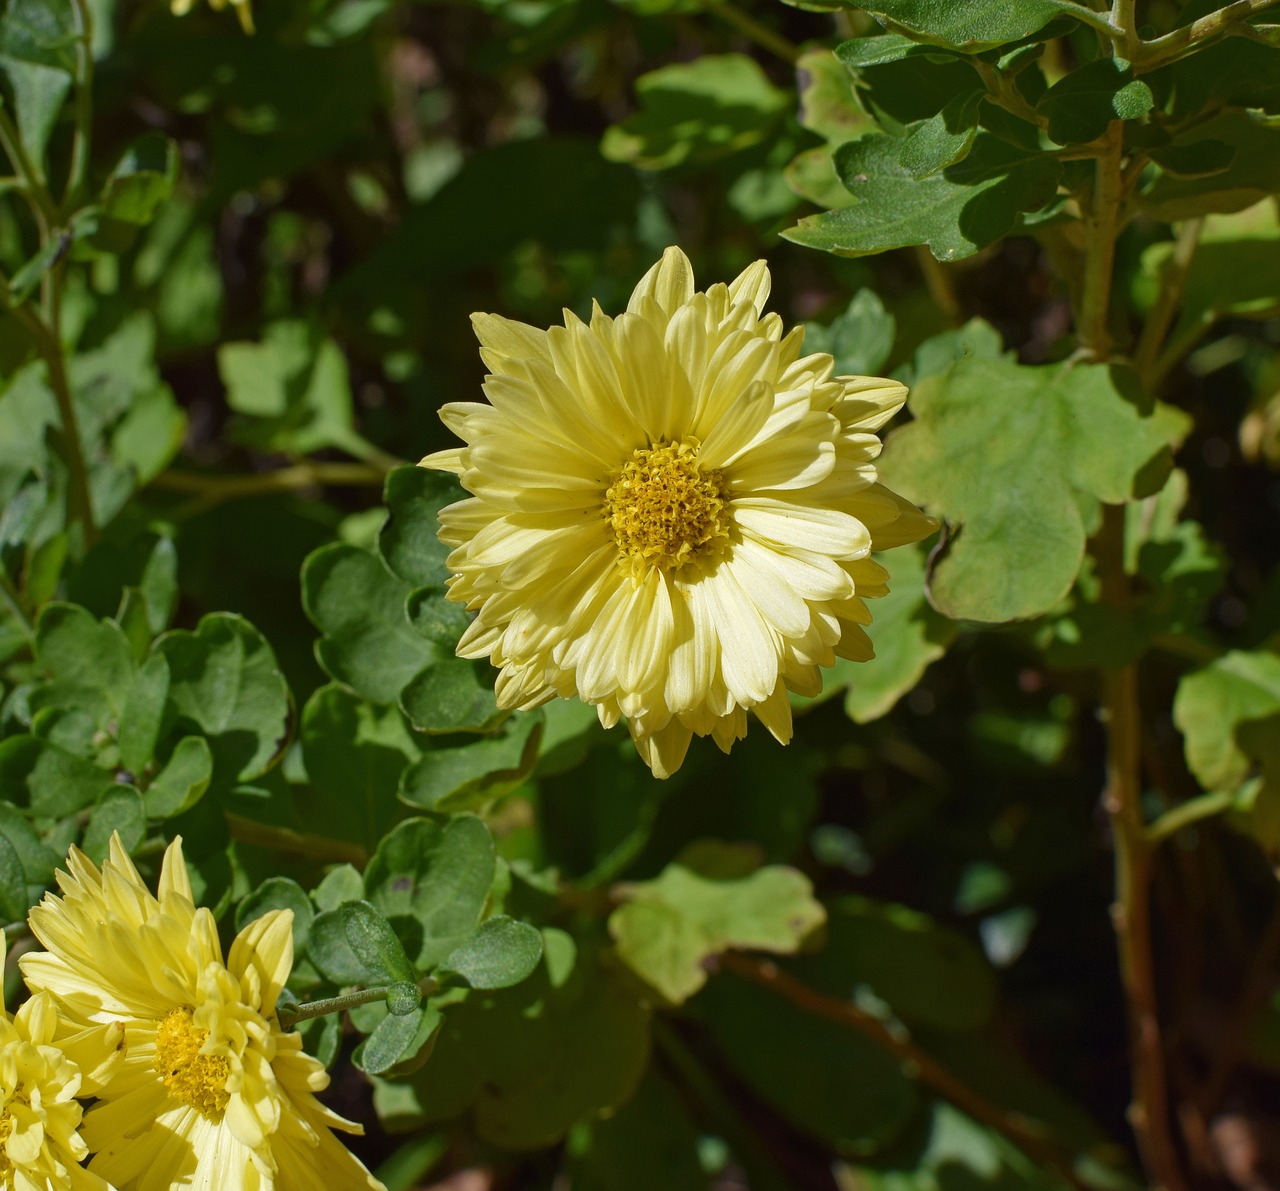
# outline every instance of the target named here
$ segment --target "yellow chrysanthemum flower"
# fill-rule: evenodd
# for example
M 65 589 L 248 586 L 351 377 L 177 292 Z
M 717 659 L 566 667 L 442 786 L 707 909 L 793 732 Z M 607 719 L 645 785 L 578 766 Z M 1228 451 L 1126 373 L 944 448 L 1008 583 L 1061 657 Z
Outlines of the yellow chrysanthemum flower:
M 229 0 L 245 33 L 250 34 L 254 32 L 253 19 L 250 0 Z M 183 16 L 190 12 L 194 4 L 194 0 L 171 0 L 170 5 L 171 11 L 174 15 Z M 210 6 L 219 12 L 227 6 L 228 0 L 209 0 Z
M 30 988 L 51 993 L 68 1019 L 86 1025 L 122 1023 L 127 1051 L 118 1069 L 98 1092 L 101 1101 L 86 1114 L 81 1132 L 93 1155 L 89 1169 L 126 1191 L 167 1191 L 180 1185 L 198 1191 L 340 1191 L 382 1187 L 330 1130 L 362 1131 L 324 1107 L 313 1095 L 329 1084 L 323 1065 L 303 1051 L 300 1036 L 282 1031 L 275 1017 L 276 1000 L 292 968 L 291 911 L 271 911 L 249 924 L 234 941 L 225 964 L 212 914 L 195 906 L 179 838 L 165 851 L 157 898 L 150 893 L 116 837 L 101 871 L 74 847 L 58 880 L 63 896 L 49 894 L 28 915 L 32 931 L 48 951 L 26 955 L 18 962 Z
M 830 354 L 801 355 L 803 327 L 784 335 L 779 315 L 762 313 L 771 283 L 764 261 L 751 265 L 732 283 L 696 293 L 689 259 L 672 247 L 638 284 L 624 314 L 611 319 L 597 307 L 588 325 L 566 311 L 565 326 L 542 331 L 489 314 L 472 317 L 490 375 L 484 385 L 489 402 L 444 405 L 440 417 L 467 445 L 428 456 L 421 465 L 455 472 L 472 497 L 442 510 L 440 540 L 453 546 L 449 595 L 477 613 L 457 649 L 466 658 L 489 656 L 500 671 L 495 688 L 500 707 L 531 708 L 560 695 L 593 703 L 606 728 L 625 716 L 637 748 L 657 777 L 679 768 L 693 735 L 712 735 L 724 751 L 745 733 L 750 708 L 784 744 L 792 733 L 788 690 L 812 696 L 822 688 L 819 670 L 839 657 L 871 659 L 865 598 L 887 594 L 887 573 L 869 553 L 926 537 L 937 524 L 876 481 L 877 430 L 903 405 L 907 390 L 894 380 L 833 376 Z
M 83 1109 L 76 1097 L 97 1094 L 101 1080 L 123 1056 L 124 1030 L 118 1025 L 69 1032 L 51 996 L 39 992 L 28 999 L 12 1018 L 0 1010 L 0 1190 L 5 1191 L 111 1191 L 107 1182 L 79 1165 L 89 1151 L 79 1132 Z M 3 967 L 4 949 L 0 944 L 0 971 Z

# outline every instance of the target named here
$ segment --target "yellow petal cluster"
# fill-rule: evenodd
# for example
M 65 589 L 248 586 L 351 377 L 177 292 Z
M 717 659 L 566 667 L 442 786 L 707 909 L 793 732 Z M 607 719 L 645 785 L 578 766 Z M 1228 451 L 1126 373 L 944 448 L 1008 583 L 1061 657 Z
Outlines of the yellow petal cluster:
M 117 837 L 101 870 L 74 847 L 58 880 L 63 895 L 48 894 L 28 915 L 32 931 L 47 950 L 23 956 L 19 962 L 25 980 L 37 997 L 54 998 L 64 1018 L 83 1028 L 123 1027 L 124 1055 L 96 1092 L 100 1101 L 86 1113 L 80 1135 L 94 1155 L 87 1170 L 126 1191 L 166 1191 L 179 1186 L 198 1191 L 351 1191 L 382 1186 L 330 1132 L 334 1128 L 360 1133 L 360 1127 L 335 1115 L 315 1098 L 329 1081 L 321 1064 L 303 1052 L 300 1036 L 282 1031 L 275 1016 L 276 1001 L 292 966 L 291 911 L 271 911 L 244 927 L 225 960 L 212 914 L 195 906 L 179 838 L 166 849 L 157 896 L 151 895 Z
M 792 732 L 788 690 L 811 696 L 821 689 L 820 669 L 837 658 L 871 659 L 866 598 L 886 595 L 888 574 L 869 554 L 926 537 L 938 524 L 878 482 L 874 461 L 882 448 L 876 433 L 905 402 L 906 388 L 890 379 L 833 375 L 834 361 L 827 353 L 803 354 L 803 327 L 786 333 L 779 315 L 764 312 L 771 281 L 765 262 L 756 262 L 731 283 L 696 292 L 689 259 L 672 247 L 638 284 L 623 315 L 609 318 L 597 306 L 588 324 L 566 310 L 564 325 L 544 331 L 487 314 L 472 316 L 485 364 L 487 402 L 444 405 L 440 417 L 466 445 L 427 456 L 421 465 L 455 472 L 471 497 L 442 510 L 440 539 L 451 546 L 449 595 L 476 613 L 457 653 L 493 660 L 499 706 L 530 709 L 560 695 L 592 703 L 607 728 L 624 716 L 638 750 L 657 777 L 680 767 L 693 735 L 712 735 L 724 751 L 746 733 L 748 709 L 784 744 Z
M 4 1191 L 109 1191 L 109 1183 L 80 1166 L 89 1149 L 80 1132 L 83 1108 L 76 1097 L 98 1093 L 101 1080 L 122 1059 L 123 1029 L 117 1025 L 69 1031 L 51 996 L 40 992 L 27 1000 L 12 1018 L 0 1011 L 0 1188 Z
M 209 0 L 211 7 L 219 11 L 226 7 L 229 1 L 234 10 L 245 33 L 250 34 L 254 32 L 253 18 L 250 0 Z M 170 8 L 173 15 L 183 16 L 190 12 L 195 0 L 170 0 Z

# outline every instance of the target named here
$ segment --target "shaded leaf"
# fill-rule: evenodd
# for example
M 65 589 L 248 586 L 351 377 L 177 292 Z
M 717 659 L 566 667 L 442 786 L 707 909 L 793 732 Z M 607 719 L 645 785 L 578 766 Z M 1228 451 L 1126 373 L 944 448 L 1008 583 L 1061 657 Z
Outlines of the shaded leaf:
M 757 63 L 741 54 L 704 55 L 691 62 L 669 65 L 639 77 L 635 86 L 639 112 L 606 131 L 600 150 L 608 160 L 630 163 L 644 169 L 660 170 L 687 163 L 703 163 L 762 142 L 788 105 L 788 94 L 773 86 Z
M 246 619 L 229 613 L 213 613 L 202 618 L 194 632 L 175 631 L 160 639 L 155 649 L 167 659 L 170 673 L 169 698 L 178 717 L 178 726 L 189 725 L 208 738 L 214 764 L 213 785 L 227 787 L 261 776 L 278 758 L 288 742 L 291 718 L 289 692 L 269 643 Z
M 1085 541 L 1099 517 L 1099 502 L 1121 503 L 1162 487 L 1171 466 L 1169 450 L 1187 430 L 1186 416 L 1141 395 L 1129 371 L 1101 365 L 1025 367 L 1004 361 L 969 359 L 918 385 L 914 395 L 915 421 L 890 436 L 880 467 L 887 483 L 950 520 L 951 536 L 932 564 L 929 591 L 932 604 L 951 618 L 998 622 L 1038 615 L 1052 608 L 1070 589 L 1083 560 Z
M 825 911 L 812 895 L 811 882 L 798 871 L 780 866 L 759 867 L 750 849 L 706 842 L 692 845 L 654 880 L 624 887 L 625 903 L 609 917 L 609 928 L 622 961 L 673 1005 L 683 1002 L 706 983 L 706 960 L 731 948 L 790 953 L 825 919 Z
M 493 842 L 485 823 L 472 816 L 461 816 L 444 823 L 421 818 L 406 820 L 385 836 L 365 870 L 367 900 L 390 921 L 415 967 L 423 972 L 433 969 L 475 932 L 488 897 L 495 866 Z
M 861 256 L 910 245 L 927 244 L 937 260 L 958 260 L 969 256 L 1010 232 L 1019 212 L 1036 210 L 1052 200 L 1062 168 L 1055 160 L 1020 150 L 990 134 L 979 132 L 966 159 L 926 178 L 916 179 L 899 162 L 903 142 L 888 135 L 870 135 L 843 147 L 836 154 L 837 172 L 858 201 L 848 208 L 808 217 L 783 234 L 793 242 L 846 256 Z
M 538 965 L 542 957 L 543 943 L 541 933 L 530 925 L 499 915 L 483 921 L 476 933 L 442 961 L 439 970 L 459 974 L 472 988 L 488 990 L 510 987 L 526 979 Z

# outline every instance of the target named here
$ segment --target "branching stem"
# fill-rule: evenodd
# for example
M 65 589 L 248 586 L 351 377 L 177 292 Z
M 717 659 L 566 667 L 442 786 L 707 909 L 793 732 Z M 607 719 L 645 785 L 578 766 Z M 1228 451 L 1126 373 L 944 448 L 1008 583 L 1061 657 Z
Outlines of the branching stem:
M 1276 5 L 1280 0 L 1234 0 L 1236 1 L 1149 42 L 1138 42 L 1133 57 L 1134 73 L 1146 73 L 1183 57 L 1199 48 L 1206 41 L 1229 34 L 1253 16 Z
M 923 1084 L 979 1122 L 999 1131 L 1039 1164 L 1054 1169 L 1078 1189 L 1089 1186 L 1075 1171 L 1072 1161 L 1055 1146 L 1046 1127 L 986 1100 L 911 1042 L 891 1031 L 882 1021 L 852 1003 L 817 992 L 782 970 L 772 961 L 730 952 L 719 957 L 722 967 L 777 994 L 804 1011 L 855 1030 L 900 1059 Z

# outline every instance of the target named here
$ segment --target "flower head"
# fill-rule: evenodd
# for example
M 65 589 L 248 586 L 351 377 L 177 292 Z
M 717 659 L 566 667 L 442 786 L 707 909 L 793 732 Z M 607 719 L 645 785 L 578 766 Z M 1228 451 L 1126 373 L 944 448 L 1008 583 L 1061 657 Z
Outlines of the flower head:
M 252 11 L 250 0 L 229 0 L 245 33 L 252 34 L 254 30 Z M 183 16 L 190 12 L 193 6 L 194 0 L 170 0 L 170 8 L 173 15 Z M 227 6 L 228 0 L 209 0 L 211 7 L 216 10 L 220 10 Z
M 425 457 L 422 465 L 455 472 L 472 496 L 441 511 L 441 540 L 453 546 L 449 595 L 477 613 L 457 648 L 462 657 L 489 657 L 500 670 L 495 689 L 501 707 L 532 708 L 560 694 L 594 704 L 606 728 L 625 716 L 637 748 L 656 775 L 664 778 L 681 765 L 693 734 L 712 735 L 723 750 L 745 734 L 749 708 L 783 744 L 792 734 L 788 690 L 812 696 L 822 688 L 819 670 L 840 656 L 864 661 L 874 655 L 863 627 L 871 618 L 863 598 L 887 594 L 887 573 L 869 553 L 926 537 L 937 524 L 876 481 L 877 430 L 903 405 L 907 390 L 894 380 L 834 376 L 830 354 L 802 355 L 803 327 L 784 335 L 780 316 L 763 312 L 771 281 L 763 261 L 750 266 L 732 283 L 696 293 L 689 260 L 672 247 L 639 283 L 624 314 L 612 319 L 596 307 L 589 324 L 566 312 L 564 326 L 542 331 L 492 315 L 472 316 L 485 360 L 488 403 L 446 404 L 440 417 L 467 445 Z
M 25 955 L 19 962 L 29 987 L 52 995 L 67 1018 L 87 1026 L 117 1023 L 124 1028 L 126 1056 L 97 1093 L 101 1101 L 86 1114 L 81 1133 L 94 1154 L 89 1170 L 125 1189 L 161 1191 L 180 1185 L 203 1191 L 339 1191 L 382 1187 L 331 1133 L 332 1127 L 360 1133 L 360 1128 L 329 1111 L 313 1095 L 329 1083 L 321 1063 L 303 1052 L 300 1036 L 282 1031 L 275 1016 L 276 1001 L 292 967 L 291 911 L 271 911 L 247 925 L 235 940 L 225 964 L 212 913 L 195 906 L 179 839 L 166 849 L 157 897 L 150 894 L 117 837 L 101 871 L 74 847 L 58 880 L 63 896 L 49 895 L 29 913 L 31 929 L 48 951 Z
M 102 1077 L 123 1057 L 123 1028 L 112 1026 L 73 1031 L 60 1019 L 53 997 L 39 992 L 26 1001 L 12 1018 L 0 1010 L 0 1190 L 18 1191 L 109 1191 L 108 1184 L 79 1165 L 89 1150 L 79 1133 L 83 1109 L 76 1097 L 96 1094 Z M 0 946 L 0 963 L 3 967 L 3 950 Z

